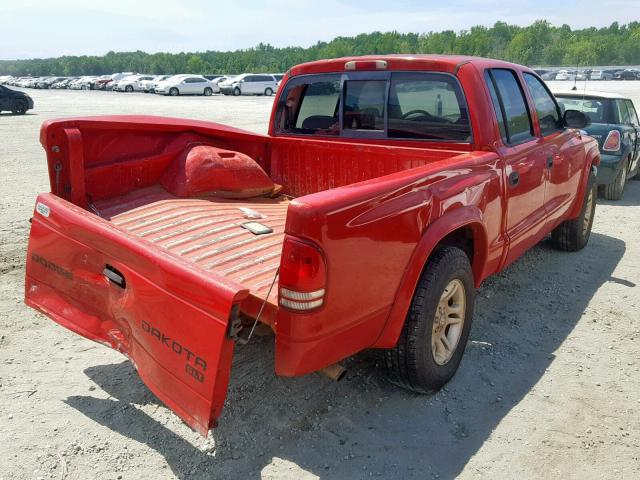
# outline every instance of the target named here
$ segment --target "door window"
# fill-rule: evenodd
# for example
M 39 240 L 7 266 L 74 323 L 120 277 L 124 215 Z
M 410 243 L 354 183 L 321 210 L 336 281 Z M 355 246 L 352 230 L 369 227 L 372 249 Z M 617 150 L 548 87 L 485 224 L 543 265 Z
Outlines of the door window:
M 616 108 L 618 115 L 618 123 L 627 124 L 631 123 L 631 118 L 625 102 L 624 100 L 615 100 Z
M 632 101 L 630 100 L 626 100 L 627 107 L 629 114 L 631 122 L 632 124 L 636 126 L 640 126 L 640 123 L 638 119 L 637 113 L 634 106 Z
M 537 114 L 541 132 L 543 136 L 550 134 L 563 128 L 560 112 L 557 104 L 547 89 L 539 79 L 533 75 L 528 73 L 524 73 L 524 78 L 534 103 Z
M 512 145 L 525 142 L 533 138 L 533 128 L 526 101 L 522 89 L 514 71 L 506 69 L 492 69 L 487 72 L 488 77 L 487 81 L 492 83 L 495 90 L 495 97 L 498 102 L 498 106 L 494 104 L 494 108 L 498 117 L 502 114 L 504 126 L 505 143 Z

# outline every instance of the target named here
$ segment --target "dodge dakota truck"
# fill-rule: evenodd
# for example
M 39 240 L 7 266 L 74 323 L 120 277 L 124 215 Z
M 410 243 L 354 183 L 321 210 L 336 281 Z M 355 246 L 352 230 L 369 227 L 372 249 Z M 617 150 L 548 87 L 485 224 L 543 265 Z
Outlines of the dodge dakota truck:
M 107 116 L 46 121 L 39 137 L 46 152 L 51 192 L 38 195 L 33 215 L 26 263 L 26 303 L 74 332 L 122 352 L 132 361 L 145 384 L 189 425 L 203 435 L 218 422 L 226 396 L 235 344 L 247 344 L 256 325 L 274 330 L 276 375 L 297 376 L 326 369 L 365 349 L 378 349 L 392 383 L 422 393 L 442 387 L 458 369 L 471 327 L 475 290 L 485 278 L 503 269 L 548 235 L 561 250 L 576 251 L 587 245 L 595 210 L 595 172 L 600 159 L 597 142 L 580 130 L 589 123 L 583 113 L 568 109 L 563 114 L 542 80 L 530 69 L 501 61 L 462 56 L 400 55 L 345 58 L 311 62 L 289 69 L 276 96 L 267 136 L 209 122 L 144 116 Z

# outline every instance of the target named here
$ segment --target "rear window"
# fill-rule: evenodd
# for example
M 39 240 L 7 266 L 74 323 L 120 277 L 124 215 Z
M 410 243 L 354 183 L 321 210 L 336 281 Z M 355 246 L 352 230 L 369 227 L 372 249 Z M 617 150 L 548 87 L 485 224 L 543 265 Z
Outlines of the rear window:
M 609 100 L 598 98 L 588 98 L 566 97 L 556 95 L 556 98 L 563 113 L 567 110 L 576 110 L 582 112 L 590 119 L 592 123 L 609 123 Z
M 461 90 L 455 78 L 446 74 L 414 72 L 399 72 L 383 74 L 376 72 L 375 78 L 366 78 L 368 74 L 328 74 L 294 77 L 287 83 L 276 110 L 276 132 L 285 134 L 326 135 L 352 137 L 385 137 L 403 139 L 418 139 L 465 142 L 471 142 L 471 129 L 466 104 Z
M 363 81 L 346 81 L 344 89 L 345 93 L 343 121 L 343 129 L 348 130 L 363 130 L 384 131 L 384 120 L 386 101 L 385 102 L 387 81 L 383 80 L 367 80 Z

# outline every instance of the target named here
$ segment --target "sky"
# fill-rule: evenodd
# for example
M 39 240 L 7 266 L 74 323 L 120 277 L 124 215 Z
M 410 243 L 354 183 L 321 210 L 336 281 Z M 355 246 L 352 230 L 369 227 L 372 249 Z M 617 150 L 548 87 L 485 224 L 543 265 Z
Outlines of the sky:
M 0 16 L 3 20 L 0 32 L 0 59 L 37 58 L 55 57 L 63 55 L 102 55 L 109 51 L 186 52 L 212 50 L 232 50 L 252 47 L 261 42 L 278 46 L 309 46 L 319 41 L 328 41 L 337 36 L 348 36 L 375 31 L 426 32 L 450 29 L 457 31 L 476 25 L 490 26 L 499 20 L 518 25 L 528 25 L 537 19 L 545 19 L 556 25 L 568 24 L 573 28 L 609 26 L 614 20 L 622 24 L 640 20 L 640 0 L 527 0 L 523 1 L 469 0 L 372 0 L 364 1 L 342 0 L 210 0 L 0 0 Z

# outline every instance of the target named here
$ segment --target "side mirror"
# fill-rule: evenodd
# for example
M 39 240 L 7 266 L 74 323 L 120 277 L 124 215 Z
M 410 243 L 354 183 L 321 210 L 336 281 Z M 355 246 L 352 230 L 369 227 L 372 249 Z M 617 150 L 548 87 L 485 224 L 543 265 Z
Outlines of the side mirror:
M 582 112 L 575 110 L 568 109 L 564 112 L 564 116 L 563 118 L 565 126 L 569 128 L 580 129 L 587 127 L 591 124 L 590 118 Z

